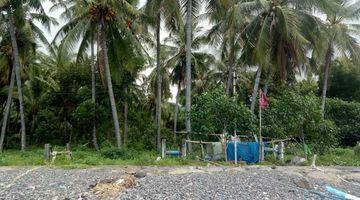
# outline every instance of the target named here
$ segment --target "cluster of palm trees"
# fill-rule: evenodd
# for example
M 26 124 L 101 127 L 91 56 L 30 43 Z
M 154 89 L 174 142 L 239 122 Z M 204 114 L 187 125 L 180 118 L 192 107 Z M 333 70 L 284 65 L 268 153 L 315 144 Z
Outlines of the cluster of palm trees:
M 233 85 L 241 84 L 243 70 L 256 69 L 250 107 L 254 113 L 256 100 L 261 78 L 265 78 L 267 83 L 275 80 L 282 84 L 292 83 L 300 69 L 306 67 L 309 74 L 315 74 L 322 77 L 322 110 L 324 114 L 330 64 L 336 55 L 347 57 L 357 64 L 360 59 L 360 48 L 356 35 L 360 33 L 360 2 L 348 0 L 191 0 L 148 0 L 143 8 L 137 8 L 137 0 L 51 0 L 52 4 L 50 11 L 61 10 L 61 18 L 66 22 L 57 33 L 51 43 L 47 41 L 42 30 L 34 21 L 40 22 L 49 31 L 50 25 L 57 25 L 57 21 L 47 15 L 40 0 L 0 0 L 0 78 L 3 84 L 8 86 L 8 92 L 3 111 L 0 142 L 0 152 L 2 149 L 12 100 L 15 82 L 17 86 L 16 94 L 19 104 L 21 127 L 21 146 L 23 151 L 26 146 L 26 139 L 21 71 L 30 63 L 30 57 L 39 51 L 39 42 L 52 54 L 56 51 L 61 55 L 76 53 L 76 62 L 81 62 L 90 55 L 92 78 L 92 101 L 96 105 L 96 88 L 95 84 L 97 71 L 107 90 L 110 102 L 115 133 L 118 148 L 122 147 L 119 119 L 113 87 L 113 80 L 120 68 L 128 67 L 124 61 L 124 53 L 130 51 L 146 60 L 148 66 L 155 68 L 148 78 L 151 91 L 156 98 L 157 147 L 160 149 L 162 109 L 162 102 L 168 98 L 170 81 L 177 86 L 178 90 L 176 97 L 173 133 L 177 133 L 179 103 L 181 90 L 185 89 L 185 111 L 190 113 L 192 92 L 201 93 L 222 84 L 230 97 L 236 92 Z M 96 125 L 93 123 L 92 139 L 94 148 L 98 148 Z M 185 125 L 187 136 L 191 133 L 191 116 L 186 115 Z M 134 85 L 140 74 L 139 69 L 131 71 Z M 209 20 L 209 30 L 203 32 L 199 24 Z M 163 33 L 170 33 L 163 42 L 160 38 Z M 155 59 L 148 53 L 155 49 Z M 212 47 L 213 51 L 206 51 L 203 47 Z M 125 91 L 128 92 L 132 86 L 129 84 Z M 128 110 L 126 101 L 124 111 Z M 206 12 L 199 13 L 204 7 Z M 124 136 L 129 131 L 125 129 Z

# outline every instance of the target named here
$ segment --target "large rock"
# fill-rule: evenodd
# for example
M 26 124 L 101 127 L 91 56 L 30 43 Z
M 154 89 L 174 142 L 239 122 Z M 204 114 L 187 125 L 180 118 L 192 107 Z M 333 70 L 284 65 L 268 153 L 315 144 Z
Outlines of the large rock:
M 297 156 L 296 156 L 292 158 L 290 164 L 292 165 L 301 166 L 306 164 L 307 160 L 304 158 Z
M 146 172 L 140 171 L 135 172 L 133 175 L 135 176 L 133 177 L 140 178 L 144 178 L 146 176 Z
M 294 184 L 298 187 L 304 189 L 312 189 L 312 188 L 308 180 L 304 178 L 302 178 L 298 180 L 294 180 Z

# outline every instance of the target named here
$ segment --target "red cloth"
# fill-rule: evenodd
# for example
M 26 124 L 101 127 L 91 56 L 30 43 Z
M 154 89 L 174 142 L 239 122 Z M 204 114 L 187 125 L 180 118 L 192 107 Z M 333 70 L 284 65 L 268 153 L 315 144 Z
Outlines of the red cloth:
M 262 92 L 262 90 L 260 90 L 260 96 L 259 103 L 261 108 L 263 109 L 268 107 L 269 105 L 269 100 L 265 93 Z

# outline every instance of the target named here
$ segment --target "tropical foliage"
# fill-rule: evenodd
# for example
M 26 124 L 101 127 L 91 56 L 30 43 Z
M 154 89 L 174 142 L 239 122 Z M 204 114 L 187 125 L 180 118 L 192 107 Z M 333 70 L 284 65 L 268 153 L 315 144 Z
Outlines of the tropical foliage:
M 107 152 L 108 157 L 124 157 L 122 148 L 135 149 L 160 150 L 161 138 L 165 138 L 174 146 L 179 146 L 182 138 L 195 139 L 201 137 L 196 133 L 231 134 L 235 131 L 241 134 L 258 134 L 258 90 L 263 90 L 270 98 L 270 106 L 263 111 L 263 136 L 275 138 L 291 138 L 314 150 L 322 153 L 331 147 L 344 146 L 354 146 L 359 139 L 360 55 L 359 35 L 360 31 L 360 2 L 347 0 L 185 0 L 149 0 L 140 5 L 137 0 L 0 0 L 0 108 L 1 120 L 0 149 L 21 148 L 24 152 L 27 146 L 35 146 L 50 143 L 56 145 L 74 144 L 96 149 L 114 147 L 121 149 Z

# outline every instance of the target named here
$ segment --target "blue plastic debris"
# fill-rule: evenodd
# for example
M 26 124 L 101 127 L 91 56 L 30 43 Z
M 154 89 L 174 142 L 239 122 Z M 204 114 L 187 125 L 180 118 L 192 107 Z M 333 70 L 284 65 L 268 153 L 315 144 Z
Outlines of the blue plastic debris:
M 360 198 L 349 194 L 342 191 L 341 191 L 329 186 L 326 186 L 327 191 L 332 194 L 342 199 L 355 200 L 360 200 Z

